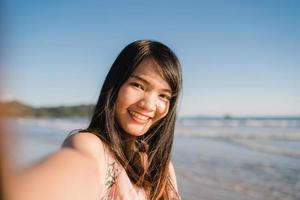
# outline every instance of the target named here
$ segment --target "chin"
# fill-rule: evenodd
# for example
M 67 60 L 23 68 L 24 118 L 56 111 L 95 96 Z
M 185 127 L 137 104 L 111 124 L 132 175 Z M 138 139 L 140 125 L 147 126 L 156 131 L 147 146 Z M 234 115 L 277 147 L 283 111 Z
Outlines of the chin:
M 123 130 L 125 130 L 127 134 L 132 136 L 136 136 L 136 137 L 144 135 L 149 129 L 148 127 L 147 130 L 141 130 L 139 127 L 139 129 L 135 127 L 127 127 Z
M 141 131 L 126 131 L 127 133 L 128 134 L 132 136 L 134 136 L 138 137 L 143 135 L 147 132 Z

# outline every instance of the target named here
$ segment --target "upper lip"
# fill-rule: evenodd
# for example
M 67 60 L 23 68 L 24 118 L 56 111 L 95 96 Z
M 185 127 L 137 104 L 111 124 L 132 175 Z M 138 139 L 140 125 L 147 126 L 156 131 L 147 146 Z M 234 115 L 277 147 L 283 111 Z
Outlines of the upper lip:
M 137 111 L 132 110 L 128 110 L 134 112 L 135 112 L 139 114 L 149 118 L 153 118 L 153 117 L 147 114 L 142 113 Z

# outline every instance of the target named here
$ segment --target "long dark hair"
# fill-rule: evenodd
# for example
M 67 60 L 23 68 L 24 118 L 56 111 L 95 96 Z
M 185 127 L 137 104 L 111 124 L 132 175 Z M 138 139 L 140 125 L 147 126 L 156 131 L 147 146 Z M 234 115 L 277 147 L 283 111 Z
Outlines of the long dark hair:
M 138 40 L 125 47 L 120 53 L 114 62 L 106 77 L 90 123 L 86 130 L 97 135 L 105 142 L 107 143 L 117 159 L 125 169 L 132 182 L 138 186 L 143 187 L 149 195 L 149 199 L 153 200 L 162 199 L 168 199 L 168 190 L 172 187 L 169 175 L 169 166 L 173 141 L 176 116 L 176 111 L 179 93 L 182 85 L 182 76 L 181 67 L 178 59 L 172 50 L 165 45 L 159 42 L 150 40 Z M 145 58 L 151 58 L 155 60 L 159 66 L 160 73 L 169 85 L 172 91 L 172 96 L 170 100 L 169 110 L 166 116 L 161 119 L 156 123 L 143 135 L 136 139 L 136 141 L 142 141 L 133 144 L 143 144 L 149 148 L 142 150 L 139 148 L 130 148 L 126 145 L 125 138 L 126 133 L 117 122 L 115 114 L 115 106 L 118 93 L 120 88 L 138 66 Z

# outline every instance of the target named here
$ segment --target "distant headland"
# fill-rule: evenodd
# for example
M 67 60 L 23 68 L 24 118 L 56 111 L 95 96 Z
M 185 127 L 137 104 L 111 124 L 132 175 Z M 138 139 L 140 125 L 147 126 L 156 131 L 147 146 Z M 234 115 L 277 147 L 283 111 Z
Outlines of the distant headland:
M 36 108 L 32 106 L 26 104 L 19 101 L 7 101 L 5 102 L 0 102 L 0 117 L 10 117 L 14 118 L 16 117 L 27 118 L 60 117 L 84 117 L 91 116 L 91 115 L 93 111 L 94 105 L 90 104 L 84 104 L 72 106 L 67 106 L 45 107 L 40 107 Z

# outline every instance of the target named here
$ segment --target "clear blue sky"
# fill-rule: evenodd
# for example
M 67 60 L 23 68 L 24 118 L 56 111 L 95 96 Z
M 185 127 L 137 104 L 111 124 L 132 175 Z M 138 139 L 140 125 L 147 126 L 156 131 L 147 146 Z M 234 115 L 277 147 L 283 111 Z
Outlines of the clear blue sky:
M 4 93 L 35 106 L 72 105 L 80 103 L 95 103 L 105 76 L 114 60 L 123 47 L 134 40 L 148 38 L 163 42 L 173 49 L 182 62 L 184 77 L 183 95 L 180 107 L 180 115 L 300 115 L 300 0 L 247 0 L 167 1 L 157 0 L 153 1 L 137 0 L 118 1 L 58 0 L 25 0 L 9 0 L 4 6 L 5 14 L 5 45 L 4 43 L 6 72 L 5 79 L 7 85 Z

